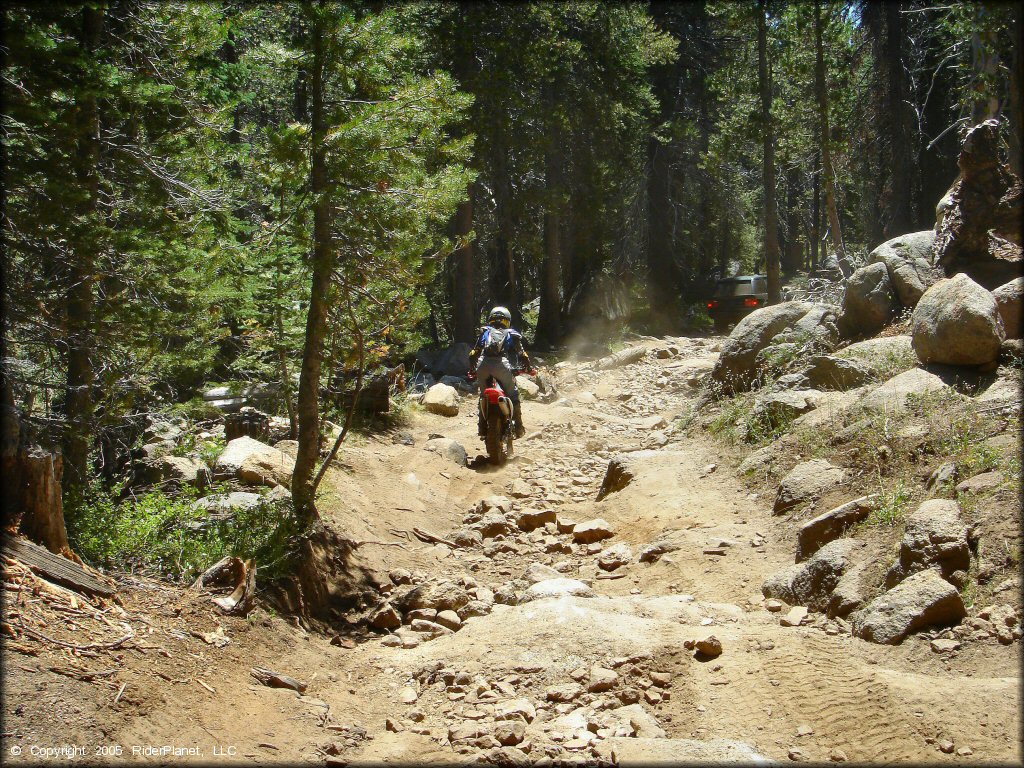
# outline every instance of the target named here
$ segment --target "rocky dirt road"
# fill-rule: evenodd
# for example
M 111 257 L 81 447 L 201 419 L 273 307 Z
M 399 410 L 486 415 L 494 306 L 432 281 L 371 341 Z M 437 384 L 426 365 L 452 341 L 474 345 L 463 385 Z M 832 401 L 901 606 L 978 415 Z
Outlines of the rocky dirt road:
M 6 677 L 4 756 L 15 732 L 20 744 L 54 742 L 58 720 L 64 742 L 197 745 L 204 754 L 191 758 L 328 763 L 492 762 L 502 764 L 689 761 L 1015 762 L 1019 757 L 1019 665 L 1016 647 L 974 645 L 953 656 L 932 653 L 928 641 L 913 637 L 895 648 L 863 642 L 821 616 L 766 602 L 759 591 L 764 578 L 793 561 L 794 542 L 771 512 L 771 499 L 754 494 L 734 473 L 735 458 L 714 445 L 672 431 L 672 423 L 697 397 L 687 380 L 709 369 L 716 357 L 714 339 L 671 339 L 679 353 L 602 372 L 566 363 L 556 370 L 559 400 L 525 405 L 531 436 L 517 443 L 516 459 L 499 469 L 483 462 L 469 397 L 455 419 L 419 413 L 407 429 L 413 445 L 394 434 L 347 448 L 322 506 L 329 523 L 361 542 L 349 565 L 377 579 L 391 607 L 369 612 L 375 622 L 399 631 L 376 634 L 343 628 L 334 643 L 260 610 L 248 620 L 217 617 L 202 598 L 139 587 L 126 598 L 127 621 L 169 652 L 128 653 L 118 664 L 129 687 L 116 705 L 113 690 L 59 676 L 32 659 L 5 651 L 5 659 L 26 671 Z M 247 673 L 256 664 L 309 682 L 304 694 L 259 685 Z M 597 501 L 610 459 L 621 455 L 619 480 Z M 435 434 L 467 447 L 471 465 L 462 467 L 448 457 L 449 444 Z M 415 526 L 460 546 L 424 544 L 409 533 Z M 221 648 L 200 638 L 219 626 L 230 642 Z

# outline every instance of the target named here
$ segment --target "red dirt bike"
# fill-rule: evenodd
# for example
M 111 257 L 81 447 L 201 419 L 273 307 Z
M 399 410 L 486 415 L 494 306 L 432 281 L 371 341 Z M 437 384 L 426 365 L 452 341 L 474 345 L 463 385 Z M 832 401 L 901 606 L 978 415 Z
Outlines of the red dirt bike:
M 479 411 L 486 425 L 485 447 L 490 461 L 499 466 L 504 464 L 513 454 L 513 443 L 515 439 L 515 425 L 513 415 L 513 403 L 506 395 L 500 383 L 492 376 L 488 376 L 479 399 Z M 525 372 L 521 370 L 513 370 L 513 376 Z M 524 371 L 531 375 L 536 375 L 536 370 Z M 475 374 L 469 374 L 470 381 L 476 380 Z

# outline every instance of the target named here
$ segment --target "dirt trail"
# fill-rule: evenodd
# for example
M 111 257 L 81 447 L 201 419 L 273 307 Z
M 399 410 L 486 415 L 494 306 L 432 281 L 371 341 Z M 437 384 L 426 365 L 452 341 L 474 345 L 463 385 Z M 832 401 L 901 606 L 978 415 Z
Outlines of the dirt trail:
M 496 604 L 489 614 L 469 619 L 457 632 L 406 648 L 383 645 L 380 636 L 338 629 L 358 642 L 347 649 L 262 612 L 247 621 L 216 617 L 202 598 L 138 588 L 126 600 L 129 615 L 144 615 L 170 656 L 128 653 L 120 663 L 129 692 L 117 706 L 103 688 L 57 676 L 32 659 L 5 651 L 5 660 L 26 671 L 5 677 L 5 730 L 20 742 L 198 746 L 208 762 L 215 744 L 233 760 L 258 761 L 472 762 L 482 754 L 504 761 L 707 760 L 993 761 L 1007 763 L 1019 758 L 1018 658 L 1014 647 L 972 645 L 952 659 L 931 653 L 927 643 L 912 637 L 899 647 L 876 646 L 853 638 L 822 618 L 791 628 L 766 609 L 759 589 L 764 578 L 793 560 L 793 540 L 769 506 L 740 482 L 716 446 L 665 429 L 694 396 L 685 379 L 715 361 L 714 340 L 673 339 L 681 354 L 598 373 L 570 365 L 558 369 L 559 402 L 525 404 L 530 437 L 517 443 L 517 457 L 504 468 L 491 468 L 474 455 L 482 451 L 473 418 L 418 415 L 408 430 L 416 442 L 410 446 L 383 436 L 348 448 L 322 505 L 331 524 L 362 542 L 352 563 L 386 582 L 386 572 L 403 568 L 431 583 L 450 579 L 496 591 L 537 562 L 589 583 L 596 596 L 550 598 L 513 606 Z M 516 508 L 555 509 L 560 520 L 604 519 L 615 534 L 592 550 L 628 543 L 632 562 L 608 573 L 600 569 L 584 545 L 539 531 L 459 549 L 423 544 L 407 534 L 415 526 L 449 538 L 480 498 L 523 493 Z M 600 501 L 595 500 L 611 456 L 643 449 L 630 484 Z M 310 682 L 305 695 L 258 686 L 247 674 L 255 664 Z M 423 447 L 430 433 L 456 439 L 468 449 L 472 466 L 462 468 Z M 633 697 L 651 720 L 627 726 L 640 738 L 616 735 L 616 711 Z M 503 705 L 521 700 L 538 713 L 520 734 L 500 717 Z M 183 624 L 206 632 L 220 624 L 232 642 L 221 648 L 172 633 Z M 722 641 L 718 658 L 695 658 L 683 643 L 710 634 Z M 653 563 L 637 563 L 638 548 L 657 539 L 676 547 Z M 594 665 L 616 672 L 608 690 L 590 692 Z M 168 682 L 152 672 L 162 665 L 175 678 L 202 678 L 211 688 Z M 937 745 L 948 739 L 972 755 L 942 754 Z M 565 686 L 561 703 L 548 700 L 551 686 Z M 495 752 L 495 735 L 519 746 Z M 453 745 L 448 737 L 480 733 Z M 4 737 L 5 758 L 14 739 Z

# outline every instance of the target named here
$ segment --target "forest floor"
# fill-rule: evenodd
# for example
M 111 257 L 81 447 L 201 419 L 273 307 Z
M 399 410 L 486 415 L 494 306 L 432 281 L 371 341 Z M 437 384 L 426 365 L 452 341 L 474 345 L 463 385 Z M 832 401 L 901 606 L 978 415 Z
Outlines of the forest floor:
M 958 655 L 937 654 L 918 636 L 893 647 L 862 642 L 822 618 L 784 627 L 759 593 L 763 579 L 793 561 L 792 529 L 771 513 L 771 499 L 736 476 L 733 448 L 664 428 L 693 404 L 697 393 L 675 382 L 714 364 L 718 339 L 677 339 L 679 355 L 597 373 L 568 364 L 558 370 L 559 403 L 525 403 L 528 438 L 517 442 L 515 459 L 499 469 L 484 462 L 469 397 L 455 419 L 415 411 L 407 427 L 413 446 L 388 434 L 358 440 L 345 449 L 320 506 L 329 525 L 362 543 L 351 558 L 352 567 L 377 576 L 403 568 L 426 582 L 448 581 L 496 590 L 537 562 L 588 582 L 596 596 L 536 600 L 468 619 L 458 631 L 406 648 L 383 645 L 381 635 L 346 626 L 336 638 L 306 630 L 261 606 L 246 619 L 216 614 L 207 595 L 141 579 L 121 578 L 121 606 L 94 607 L 63 596 L 5 590 L 5 618 L 98 646 L 74 650 L 47 643 L 4 643 L 3 756 L 9 763 L 43 761 L 46 749 L 84 749 L 74 762 L 120 762 L 118 757 L 149 762 L 471 763 L 485 754 L 498 763 L 613 760 L 617 763 L 727 759 L 1016 763 L 1020 756 L 1019 645 L 966 644 Z M 604 519 L 615 535 L 599 545 L 572 544 L 571 535 L 517 534 L 501 546 L 454 549 L 422 543 L 409 533 L 415 527 L 449 538 L 481 498 L 514 495 L 517 508 L 555 509 L 559 520 Z M 631 562 L 607 573 L 594 563 L 601 553 L 622 542 L 633 549 L 666 537 L 679 547 L 652 563 Z M 648 448 L 629 486 L 596 502 L 610 455 Z M 423 447 L 431 433 L 457 439 L 471 454 L 464 468 Z M 262 686 L 249 675 L 255 665 L 307 682 L 305 694 Z M 721 656 L 695 656 L 683 644 L 713 634 L 721 641 Z M 528 712 L 525 734 L 518 719 L 501 719 L 505 710 Z M 615 736 L 622 717 L 638 737 Z M 161 753 L 166 746 L 192 753 Z

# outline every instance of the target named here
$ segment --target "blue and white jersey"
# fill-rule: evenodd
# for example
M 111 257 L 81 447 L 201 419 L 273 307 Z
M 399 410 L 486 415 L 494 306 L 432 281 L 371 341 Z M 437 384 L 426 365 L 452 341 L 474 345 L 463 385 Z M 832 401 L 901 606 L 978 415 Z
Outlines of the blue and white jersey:
M 491 326 L 483 326 L 475 348 L 486 354 L 487 348 L 490 343 L 492 333 L 504 334 L 505 338 L 500 348 L 500 357 L 509 359 L 511 361 L 517 361 L 522 349 L 522 336 L 516 329 L 496 329 Z

